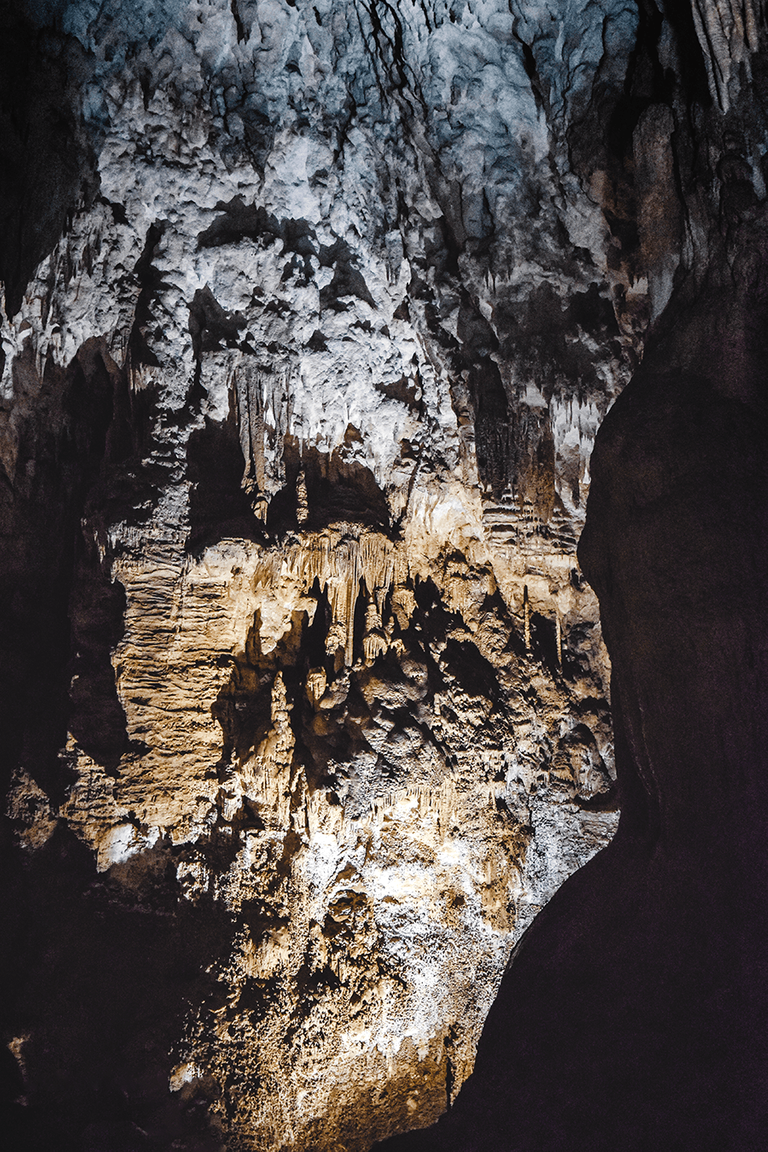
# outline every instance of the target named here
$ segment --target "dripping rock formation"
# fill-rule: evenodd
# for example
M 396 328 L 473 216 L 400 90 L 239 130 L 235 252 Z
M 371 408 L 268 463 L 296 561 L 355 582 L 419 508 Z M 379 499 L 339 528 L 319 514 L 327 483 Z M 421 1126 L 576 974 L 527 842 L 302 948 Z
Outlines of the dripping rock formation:
M 3 814 L 3 1123 L 15 1149 L 72 1152 L 366 1152 L 378 1141 L 398 1150 L 759 1150 L 768 1119 L 762 711 L 768 666 L 765 634 L 768 32 L 759 0 L 134 0 L 30 0 L 0 9 L 0 282 L 0 611 Z

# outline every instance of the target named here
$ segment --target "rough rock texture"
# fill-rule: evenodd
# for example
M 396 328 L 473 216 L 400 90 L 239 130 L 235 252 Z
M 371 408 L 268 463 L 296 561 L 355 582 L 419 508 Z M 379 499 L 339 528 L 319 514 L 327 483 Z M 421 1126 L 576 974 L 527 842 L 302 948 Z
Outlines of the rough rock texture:
M 735 287 L 710 282 L 648 345 L 642 368 L 607 417 L 596 444 L 587 526 L 579 549 L 586 573 L 599 592 L 605 633 L 614 663 L 612 695 L 621 819 L 612 844 L 564 884 L 534 923 L 514 954 L 482 1033 L 473 1074 L 449 1115 L 433 1129 L 386 1143 L 393 1152 L 481 1149 L 644 1152 L 653 1147 L 757 1152 L 764 1147 L 768 1107 L 768 998 L 766 994 L 765 703 L 768 696 L 768 642 L 765 625 L 768 470 L 766 466 L 765 290 L 747 278 Z M 742 238 L 761 243 L 750 225 Z
M 9 225 L 2 240 L 2 622 L 9 986 L 19 991 L 6 1025 L 9 1114 L 19 1147 L 364 1150 L 383 1136 L 433 1122 L 458 1096 L 511 947 L 564 880 L 611 839 L 618 818 L 605 656 L 594 595 L 576 563 L 597 426 L 637 366 L 649 321 L 658 329 L 644 380 L 675 371 L 714 382 L 762 353 L 720 309 L 724 284 L 740 282 L 732 318 L 749 328 L 747 300 L 762 291 L 762 25 L 750 4 L 581 3 L 246 0 L 119 5 L 60 1 L 6 16 L 0 145 L 9 162 L 0 202 Z M 553 1081 L 524 1044 L 550 1033 L 568 1084 L 573 1053 L 544 1004 L 570 916 L 590 948 L 562 965 L 563 998 L 588 1006 L 572 1027 L 602 1037 L 605 922 L 579 911 L 574 896 L 625 859 L 629 832 L 565 887 L 525 940 L 486 1029 L 478 1070 L 437 1140 L 480 1146 L 581 1147 L 565 1113 L 541 1104 Z M 677 610 L 665 621 L 662 652 L 648 644 L 660 590 L 698 570 L 699 554 L 663 575 L 671 513 L 652 548 L 623 503 L 653 470 L 654 416 L 646 434 L 619 433 L 592 504 L 630 589 L 625 604 L 598 559 L 589 560 L 614 646 L 623 716 L 640 707 L 633 661 L 671 715 L 680 707 Z M 662 476 L 702 389 L 676 407 L 674 387 L 633 382 L 660 408 Z M 499 1126 L 498 1095 L 519 1079 L 523 1112 L 551 1125 L 526 1131 L 514 1109 Z M 630 870 L 611 907 L 643 906 Z M 668 864 L 657 873 L 672 921 L 679 910 Z M 634 791 L 625 781 L 623 829 L 633 828 Z M 693 720 L 703 706 L 692 679 L 685 706 Z
M 675 124 L 678 169 L 705 147 L 719 159 L 716 178 L 695 166 L 681 185 L 683 207 L 696 228 L 670 301 L 648 338 L 642 364 L 606 419 L 595 442 L 587 520 L 578 551 L 585 574 L 599 594 L 605 637 L 613 664 L 612 697 L 621 821 L 611 845 L 562 886 L 515 950 L 482 1034 L 473 1075 L 449 1115 L 433 1129 L 386 1143 L 391 1152 L 481 1149 L 644 1152 L 648 1148 L 756 1150 L 764 1148 L 768 1105 L 766 890 L 766 754 L 763 728 L 768 686 L 768 641 L 765 618 L 768 475 L 766 452 L 766 204 L 760 164 L 767 142 L 764 95 L 765 24 L 747 45 L 758 53 L 746 68 L 746 41 L 720 39 L 713 49 L 702 34 L 702 13 L 738 16 L 736 5 L 698 6 L 694 29 L 702 46 L 711 96 L 671 89 L 669 105 L 653 117 Z

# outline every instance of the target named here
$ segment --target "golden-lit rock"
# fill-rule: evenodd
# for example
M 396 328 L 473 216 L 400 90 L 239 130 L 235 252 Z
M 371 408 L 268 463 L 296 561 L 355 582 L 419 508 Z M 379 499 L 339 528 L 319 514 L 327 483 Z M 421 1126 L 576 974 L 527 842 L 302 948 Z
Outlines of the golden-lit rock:
M 15 184 L 0 256 L 4 284 L 0 424 L 3 648 L 18 909 L 32 888 L 60 942 L 28 945 L 41 959 L 19 1011 L 32 1080 L 62 1127 L 47 1142 L 106 1148 L 130 1140 L 203 1152 L 227 1149 L 362 1152 L 386 1134 L 428 1124 L 449 1106 L 473 1067 L 475 1046 L 513 945 L 562 882 L 610 840 L 617 823 L 606 660 L 595 599 L 576 564 L 595 431 L 638 359 L 650 305 L 663 295 L 675 261 L 650 235 L 672 184 L 660 113 L 636 134 L 659 145 L 642 178 L 666 181 L 642 218 L 641 250 L 660 265 L 653 292 L 637 264 L 633 161 L 605 141 L 635 56 L 636 13 L 614 0 L 571 5 L 562 20 L 504 3 L 357 6 L 326 0 L 67 8 L 61 30 L 34 42 L 54 89 L 33 93 L 0 126 L 26 164 L 19 185 L 37 214 L 33 228 Z M 74 992 L 59 997 L 62 968 Z

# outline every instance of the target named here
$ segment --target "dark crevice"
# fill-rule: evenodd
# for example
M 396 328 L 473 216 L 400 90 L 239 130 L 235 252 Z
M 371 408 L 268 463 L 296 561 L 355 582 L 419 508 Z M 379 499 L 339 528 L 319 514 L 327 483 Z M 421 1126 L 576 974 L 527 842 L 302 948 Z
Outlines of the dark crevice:
M 63 798 L 58 755 L 66 743 L 69 686 L 74 653 L 69 615 L 83 517 L 88 495 L 99 479 L 114 409 L 115 380 L 104 362 L 98 340 L 87 342 L 65 371 L 50 364 L 45 367 L 38 407 L 22 424 L 13 489 L 3 492 L 2 533 L 5 538 L 0 573 L 3 696 L 8 706 L 8 724 L 2 750 L 6 777 L 21 762 L 51 796 Z M 116 743 L 107 735 L 102 752 L 114 763 Z M 111 702 L 104 705 L 121 727 Z M 34 459 L 34 469 L 26 467 Z
M 230 5 L 233 18 L 235 22 L 237 34 L 237 42 L 240 43 L 248 38 L 239 11 L 237 0 L 231 0 Z
M 125 592 L 119 581 L 111 581 L 100 563 L 94 543 L 81 537 L 78 543 L 70 611 L 73 655 L 70 681 L 68 727 L 79 746 L 93 760 L 113 776 L 128 745 L 125 714 L 118 697 L 111 653 L 122 637 L 124 628 Z
M 156 221 L 148 229 L 142 253 L 134 269 L 134 274 L 140 287 L 134 314 L 134 320 L 128 342 L 126 365 L 129 372 L 142 366 L 159 367 L 159 361 L 147 341 L 147 331 L 153 320 L 152 305 L 161 289 L 165 287 L 160 273 L 153 263 L 155 252 L 161 240 L 164 229 L 164 222 Z
M 4 283 L 7 315 L 12 316 L 18 311 L 27 285 L 38 265 L 54 248 L 78 206 L 88 206 L 98 191 L 93 144 L 83 130 L 79 106 L 90 64 L 78 41 L 55 32 L 39 31 L 12 5 L 3 5 L 0 14 L 0 217 L 4 223 L 0 235 L 0 280 Z
M 265 533 L 253 513 L 251 503 L 242 487 L 245 463 L 237 428 L 233 417 L 223 421 L 217 421 L 205 416 L 203 427 L 191 432 L 187 447 L 187 474 L 192 484 L 189 501 L 190 533 L 187 548 L 196 555 L 206 547 L 226 537 L 263 541 Z

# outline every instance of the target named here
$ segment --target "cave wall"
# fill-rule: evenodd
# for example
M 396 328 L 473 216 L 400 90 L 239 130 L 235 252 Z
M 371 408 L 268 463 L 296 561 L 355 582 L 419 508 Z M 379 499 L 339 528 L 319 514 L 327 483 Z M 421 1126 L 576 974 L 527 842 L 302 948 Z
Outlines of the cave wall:
M 603 633 L 612 661 L 611 698 L 621 819 L 611 844 L 563 884 L 514 950 L 478 1045 L 474 1070 L 452 1108 L 436 1125 L 383 1143 L 388 1152 L 546 1149 L 550 1152 L 644 1152 L 651 1148 L 726 1150 L 762 1149 L 768 1116 L 765 900 L 765 742 L 762 728 L 768 689 L 765 601 L 766 510 L 765 261 L 765 23 L 762 8 L 720 4 L 665 7 L 666 29 L 657 44 L 689 44 L 682 86 L 671 84 L 653 120 L 675 127 L 671 143 L 686 234 L 670 296 L 647 330 L 642 362 L 609 412 L 596 438 L 586 521 L 578 551 L 584 574 L 599 595 Z M 640 169 L 648 162 L 645 130 L 634 136 Z M 707 84 L 692 83 L 696 61 Z
M 512 946 L 566 878 L 612 839 L 618 817 L 606 654 L 596 600 L 575 557 L 590 486 L 590 455 L 600 421 L 639 365 L 647 333 L 755 246 L 763 184 L 759 12 L 748 5 L 704 5 L 681 3 L 358 3 L 222 0 L 116 6 L 61 1 L 6 15 L 1 147 L 11 176 L 3 186 L 2 570 L 7 981 L 15 1000 L 7 1021 L 9 1113 L 21 1147 L 366 1149 L 383 1136 L 433 1122 L 457 1097 Z

